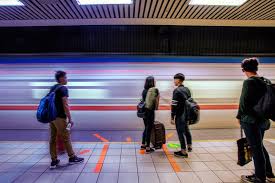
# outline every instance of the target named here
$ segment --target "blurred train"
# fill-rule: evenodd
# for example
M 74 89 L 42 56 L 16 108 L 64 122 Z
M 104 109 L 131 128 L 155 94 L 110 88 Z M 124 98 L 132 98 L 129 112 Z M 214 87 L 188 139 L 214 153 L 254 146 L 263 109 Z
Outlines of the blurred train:
M 165 123 L 167 129 L 173 129 L 174 127 L 170 125 L 170 104 L 173 88 L 173 74 L 180 72 L 186 74 L 186 80 L 185 85 L 191 89 L 193 96 L 199 103 L 201 107 L 201 120 L 198 124 L 193 126 L 193 128 L 233 128 L 238 126 L 235 118 L 238 106 L 238 102 L 242 86 L 242 82 L 245 78 L 241 70 L 240 65 L 241 58 L 199 57 L 100 57 L 77 58 L 77 57 L 48 58 L 34 57 L 20 58 L 14 57 L 8 58 L 0 57 L 0 129 L 45 129 L 49 126 L 41 124 L 36 121 L 36 108 L 41 98 L 48 92 L 50 87 L 55 83 L 54 76 L 55 71 L 60 70 L 65 70 L 68 74 L 69 82 L 68 84 L 72 114 L 76 129 L 87 130 L 135 130 L 143 128 L 142 120 L 136 117 L 136 106 L 141 97 L 141 94 L 146 76 L 151 75 L 155 76 L 161 96 L 161 106 L 156 116 L 157 120 Z M 275 81 L 275 58 L 261 58 L 260 74 L 274 81 Z

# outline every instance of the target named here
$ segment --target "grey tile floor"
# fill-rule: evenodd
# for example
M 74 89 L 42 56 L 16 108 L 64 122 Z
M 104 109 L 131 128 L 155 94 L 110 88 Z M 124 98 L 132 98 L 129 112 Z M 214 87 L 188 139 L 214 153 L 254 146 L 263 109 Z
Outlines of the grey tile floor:
M 7 183 L 11 182 L 20 183 L 80 183 L 150 183 L 188 183 L 203 182 L 207 183 L 224 182 L 240 182 L 240 175 L 253 173 L 253 164 L 251 163 L 243 167 L 236 165 L 237 154 L 237 150 L 235 142 L 231 140 L 205 140 L 194 142 L 194 151 L 189 154 L 189 158 L 185 159 L 176 158 L 171 154 L 177 149 L 171 149 L 167 144 L 167 151 L 159 150 L 151 154 L 145 154 L 141 150 L 140 152 L 138 143 L 120 143 L 116 142 L 104 143 L 95 142 L 93 143 L 83 142 L 73 143 L 76 154 L 85 158 L 85 163 L 74 165 L 67 165 L 67 155 L 65 154 L 59 156 L 61 163 L 60 167 L 54 170 L 49 169 L 50 158 L 48 154 L 48 147 L 47 142 L 32 142 L 24 141 L 20 142 L 12 141 L 5 142 L 5 141 L 0 142 L 0 183 Z M 267 140 L 269 149 L 275 147 L 275 140 Z M 105 157 L 103 152 L 106 144 L 109 145 Z M 271 154 L 272 163 L 275 168 L 275 157 Z
M 142 132 L 138 131 L 129 132 L 123 131 L 104 131 L 100 132 L 78 131 L 74 131 L 72 138 L 74 142 L 73 146 L 76 154 L 85 158 L 84 163 L 75 165 L 67 165 L 68 159 L 66 154 L 60 155 L 61 164 L 56 170 L 50 170 L 49 165 L 51 160 L 48 152 L 47 131 L 43 132 L 44 135 L 39 136 L 40 132 L 34 131 L 19 131 L 20 136 L 14 137 L 14 131 L 10 131 L 0 130 L 0 183 L 74 183 L 162 183 L 191 183 L 240 182 L 240 176 L 244 174 L 250 174 L 254 171 L 252 162 L 242 168 L 236 164 L 237 156 L 237 149 L 235 141 L 239 136 L 239 129 L 220 129 L 218 130 L 193 130 L 193 152 L 189 153 L 189 158 L 185 159 L 175 158 L 172 153 L 178 149 L 171 148 L 171 144 L 178 143 L 176 134 L 174 130 L 167 130 L 168 142 L 164 149 L 148 155 L 139 150 L 139 143 L 136 143 L 139 139 Z M 267 134 L 265 144 L 270 154 L 273 167 L 275 167 L 275 146 L 274 133 L 275 129 L 270 129 Z M 112 142 L 103 143 L 91 134 L 98 133 Z M 131 142 L 120 142 L 125 140 L 131 138 Z M 18 139 L 22 141 L 13 141 Z

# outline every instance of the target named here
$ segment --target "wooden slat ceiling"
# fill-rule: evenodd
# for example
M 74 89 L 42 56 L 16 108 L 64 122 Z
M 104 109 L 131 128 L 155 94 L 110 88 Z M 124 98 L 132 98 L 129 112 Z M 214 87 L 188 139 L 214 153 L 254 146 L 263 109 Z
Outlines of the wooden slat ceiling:
M 26 5 L 24 6 L 10 7 L 0 7 L 0 22 L 10 21 L 14 21 L 18 22 L 28 20 L 36 21 L 37 20 L 77 20 L 81 19 L 83 20 L 87 19 L 92 20 L 97 19 L 97 21 L 109 19 L 116 19 L 113 24 L 121 19 L 140 19 L 144 20 L 149 19 L 166 20 L 164 21 L 175 20 L 189 19 L 194 20 L 222 20 L 226 21 L 235 20 L 255 20 L 259 21 L 263 20 L 268 21 L 275 21 L 275 0 L 247 0 L 247 2 L 238 7 L 214 6 L 189 6 L 189 0 L 134 0 L 134 3 L 130 5 L 93 5 L 81 6 L 77 4 L 76 0 L 22 0 L 20 1 Z

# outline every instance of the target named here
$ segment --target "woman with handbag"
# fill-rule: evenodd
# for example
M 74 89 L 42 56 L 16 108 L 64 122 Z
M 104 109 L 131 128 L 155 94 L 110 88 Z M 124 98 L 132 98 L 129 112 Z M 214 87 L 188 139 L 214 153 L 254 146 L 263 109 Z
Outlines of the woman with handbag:
M 143 133 L 142 140 L 141 150 L 146 150 L 146 153 L 150 153 L 154 152 L 154 149 L 150 147 L 151 139 L 151 133 L 155 119 L 155 110 L 157 110 L 159 105 L 159 92 L 157 88 L 155 87 L 156 83 L 154 77 L 152 76 L 148 76 L 145 81 L 143 93 L 142 91 L 142 100 L 145 101 L 145 118 L 143 119 L 145 128 Z

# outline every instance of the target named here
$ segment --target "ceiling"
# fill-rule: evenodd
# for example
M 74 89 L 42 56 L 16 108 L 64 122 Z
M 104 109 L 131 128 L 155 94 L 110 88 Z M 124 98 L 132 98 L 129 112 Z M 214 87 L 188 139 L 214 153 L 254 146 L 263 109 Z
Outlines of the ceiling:
M 0 7 L 0 26 L 42 26 L 77 25 L 134 25 L 144 24 L 153 25 L 183 25 L 214 26 L 260 26 L 275 27 L 275 0 L 249 0 L 241 6 L 237 7 L 215 6 L 192 6 L 188 5 L 190 0 L 134 0 L 134 3 L 130 5 L 93 5 L 81 6 L 77 4 L 76 0 L 20 0 L 26 6 L 9 7 Z

